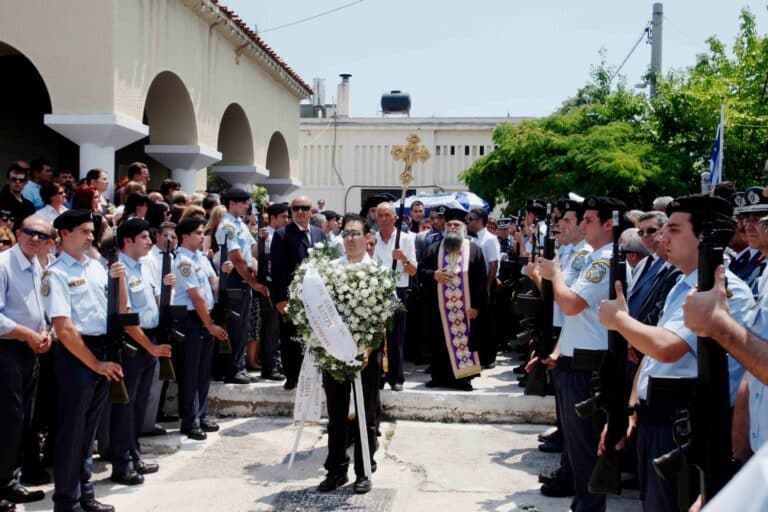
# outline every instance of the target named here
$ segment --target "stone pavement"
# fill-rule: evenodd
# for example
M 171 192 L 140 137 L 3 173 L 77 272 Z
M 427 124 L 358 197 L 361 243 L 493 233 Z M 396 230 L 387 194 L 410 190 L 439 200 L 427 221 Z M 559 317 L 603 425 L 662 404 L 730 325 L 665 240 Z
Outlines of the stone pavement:
M 559 456 L 539 452 L 536 448 L 538 434 L 550 428 L 544 425 L 435 423 L 399 421 L 381 423 L 381 446 L 376 456 L 378 470 L 373 476 L 374 492 L 362 502 L 346 489 L 331 496 L 314 494 L 313 490 L 322 479 L 327 440 L 323 425 L 307 425 L 294 467 L 289 474 L 285 466 L 297 429 L 287 417 L 224 418 L 221 431 L 210 435 L 206 442 L 197 442 L 182 438 L 175 432 L 151 442 L 168 445 L 172 454 L 150 457 L 161 465 L 160 473 L 146 476 L 145 485 L 134 487 L 119 486 L 109 482 L 109 465 L 97 461 L 95 477 L 97 498 L 113 505 L 121 512 L 177 511 L 360 510 L 423 511 L 562 511 L 568 509 L 569 499 L 548 499 L 538 494 L 537 473 L 555 468 Z M 609 510 L 627 512 L 641 510 L 636 491 L 629 491 L 627 497 L 610 499 Z M 34 511 L 51 510 L 51 485 L 45 487 L 47 500 L 20 509 Z M 295 504 L 276 509 L 275 501 Z

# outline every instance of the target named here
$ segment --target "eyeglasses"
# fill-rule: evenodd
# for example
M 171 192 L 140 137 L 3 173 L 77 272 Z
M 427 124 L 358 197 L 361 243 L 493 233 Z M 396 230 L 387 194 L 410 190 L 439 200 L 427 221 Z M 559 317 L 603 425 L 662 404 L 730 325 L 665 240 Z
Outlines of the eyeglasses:
M 21 231 L 25 234 L 31 237 L 37 237 L 39 240 L 44 241 L 50 240 L 51 238 L 50 234 L 49 234 L 28 228 L 21 228 Z
M 303 205 L 296 205 L 298 206 L 293 206 L 291 207 L 292 211 L 296 212 L 300 211 L 307 212 L 311 210 L 311 206 Z
M 12 245 L 12 241 L 9 239 L 0 239 L 0 245 L 6 246 L 10 246 Z
M 349 230 L 347 231 L 342 231 L 341 236 L 342 234 L 342 238 L 346 239 L 347 238 L 356 238 L 362 236 L 362 232 L 358 230 Z
M 23 183 L 27 181 L 27 178 L 25 177 L 15 177 L 11 176 L 9 179 L 10 182 Z
M 646 234 L 650 236 L 651 235 L 655 234 L 658 230 L 657 228 L 647 228 L 646 230 L 640 229 L 637 234 L 641 237 L 646 235 Z

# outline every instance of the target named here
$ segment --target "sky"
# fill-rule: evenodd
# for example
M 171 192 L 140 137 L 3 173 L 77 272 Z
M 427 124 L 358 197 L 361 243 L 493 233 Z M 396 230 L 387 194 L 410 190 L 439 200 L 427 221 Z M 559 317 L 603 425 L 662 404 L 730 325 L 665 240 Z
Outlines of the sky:
M 268 29 L 340 7 L 355 0 L 221 0 L 260 32 L 262 38 L 311 86 L 313 78 L 326 78 L 326 102 L 334 101 L 340 73 L 351 73 L 351 114 L 356 117 L 379 116 L 381 94 L 395 88 L 411 94 L 411 116 L 543 116 L 552 112 L 589 80 L 590 67 L 600 62 L 599 49 L 606 49 L 608 65 L 619 66 L 638 39 L 651 18 L 653 2 L 645 0 L 471 0 L 365 0 L 342 10 L 300 24 L 272 31 Z M 739 11 L 746 6 L 756 15 L 759 33 L 768 33 L 768 0 L 670 0 L 663 2 L 662 71 L 693 65 L 696 55 L 707 50 L 706 39 L 714 34 L 730 48 L 739 27 Z M 639 82 L 650 64 L 651 46 L 642 41 L 621 71 L 630 87 Z

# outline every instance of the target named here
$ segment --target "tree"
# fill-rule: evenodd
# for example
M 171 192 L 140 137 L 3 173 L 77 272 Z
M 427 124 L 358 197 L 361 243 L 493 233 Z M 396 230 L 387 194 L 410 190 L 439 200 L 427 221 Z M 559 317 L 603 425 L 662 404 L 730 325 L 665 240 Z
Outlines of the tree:
M 760 182 L 764 157 L 768 149 L 764 140 L 768 131 L 768 39 L 757 34 L 754 17 L 748 9 L 741 11 L 741 29 L 733 48 L 733 56 L 729 58 L 723 44 L 713 37 L 708 40 L 709 48 L 690 68 L 672 71 L 658 81 L 658 94 L 652 100 L 628 90 L 623 82 L 611 85 L 613 70 L 605 65 L 605 54 L 601 51 L 601 64 L 592 68 L 592 80 L 551 115 L 517 124 L 502 124 L 494 130 L 493 138 L 498 149 L 478 160 L 460 176 L 473 191 L 492 203 L 508 201 L 513 210 L 531 197 L 553 200 L 572 191 L 584 195 L 610 195 L 623 198 L 631 205 L 645 208 L 656 195 L 677 195 L 699 191 L 699 173 L 707 169 L 722 101 L 726 104 L 725 175 L 740 187 Z

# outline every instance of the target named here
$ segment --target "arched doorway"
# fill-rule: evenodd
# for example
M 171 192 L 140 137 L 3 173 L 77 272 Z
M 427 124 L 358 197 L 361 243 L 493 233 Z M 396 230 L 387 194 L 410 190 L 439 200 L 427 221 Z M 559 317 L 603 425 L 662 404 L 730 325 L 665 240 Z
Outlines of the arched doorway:
M 29 160 L 35 158 L 44 158 L 50 160 L 54 168 L 69 169 L 77 176 L 79 152 L 77 145 L 45 126 L 43 122 L 43 116 L 52 112 L 51 102 L 47 86 L 33 63 L 15 48 L 0 41 L 0 74 L 3 78 L 0 82 L 0 166 L 3 170 L 1 179 L 4 183 L 5 170 L 12 161 L 19 159 Z
M 287 145 L 284 137 L 279 131 L 275 131 L 271 138 L 268 146 L 266 162 L 266 166 L 270 173 L 270 179 L 290 179 L 290 160 Z
M 266 170 L 254 165 L 254 146 L 250 123 L 244 110 L 238 103 L 232 103 L 225 110 L 220 123 L 217 146 L 217 150 L 222 154 L 222 161 L 212 168 L 216 176 L 223 179 L 227 184 L 219 183 L 219 187 L 234 186 L 246 189 L 256 183 L 257 179 L 266 177 L 268 174 Z

